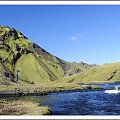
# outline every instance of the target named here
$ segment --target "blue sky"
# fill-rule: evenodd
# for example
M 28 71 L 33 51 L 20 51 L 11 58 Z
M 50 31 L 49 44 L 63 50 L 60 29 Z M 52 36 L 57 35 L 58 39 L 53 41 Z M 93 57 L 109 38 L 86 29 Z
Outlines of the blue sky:
M 114 6 L 110 5 L 106 6 L 95 5 L 67 6 L 59 6 L 61 5 L 55 6 L 42 6 L 38 5 L 40 6 L 0 6 L 0 25 L 6 25 L 12 27 L 13 27 L 19 30 L 26 36 L 33 41 L 45 49 L 49 52 L 67 61 L 76 62 L 83 60 L 84 62 L 100 64 L 116 62 L 120 61 L 120 6 Z

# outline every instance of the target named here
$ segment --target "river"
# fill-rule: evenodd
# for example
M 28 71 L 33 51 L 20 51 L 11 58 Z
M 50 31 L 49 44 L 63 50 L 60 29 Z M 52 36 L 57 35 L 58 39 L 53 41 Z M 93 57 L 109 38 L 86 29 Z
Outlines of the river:
M 53 116 L 54 115 L 120 115 L 120 94 L 108 94 L 103 92 L 107 89 L 113 89 L 115 85 L 120 85 L 120 83 L 112 83 L 110 84 L 96 84 L 103 87 L 105 89 L 99 90 L 90 90 L 72 91 L 66 91 L 58 93 L 50 93 L 49 95 L 39 96 L 28 96 L 22 97 L 22 99 L 26 100 L 30 99 L 28 100 L 36 101 L 43 105 L 49 106 L 51 108 Z

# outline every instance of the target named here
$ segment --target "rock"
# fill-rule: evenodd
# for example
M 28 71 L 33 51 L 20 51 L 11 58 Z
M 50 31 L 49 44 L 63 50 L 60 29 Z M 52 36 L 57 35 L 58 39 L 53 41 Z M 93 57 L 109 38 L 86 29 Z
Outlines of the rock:
M 14 74 L 10 73 L 6 71 L 5 72 L 4 70 L 3 75 L 5 78 L 10 80 L 13 81 L 15 77 Z

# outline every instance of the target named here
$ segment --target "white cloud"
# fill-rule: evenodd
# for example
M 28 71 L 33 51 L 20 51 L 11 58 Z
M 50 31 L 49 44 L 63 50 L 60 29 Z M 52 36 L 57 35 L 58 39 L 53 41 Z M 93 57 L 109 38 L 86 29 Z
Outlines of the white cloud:
M 78 34 L 76 35 L 71 37 L 70 40 L 77 41 L 75 40 L 80 40 L 83 35 L 82 34 Z
M 72 40 L 76 40 L 79 39 L 75 36 L 73 36 L 69 39 Z

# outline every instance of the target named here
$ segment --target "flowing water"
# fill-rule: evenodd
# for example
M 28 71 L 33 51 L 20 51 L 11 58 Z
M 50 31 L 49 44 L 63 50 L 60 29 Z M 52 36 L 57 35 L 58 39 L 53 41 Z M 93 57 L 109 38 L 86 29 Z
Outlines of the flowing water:
M 114 89 L 114 86 L 119 85 L 120 85 L 120 83 L 113 83 L 109 84 L 96 84 L 103 87 L 105 89 L 101 90 L 91 90 L 73 91 L 66 91 L 58 93 L 52 93 L 48 95 L 42 96 L 26 96 L 21 98 L 25 100 L 25 99 L 39 102 L 40 103 L 43 105 L 49 106 L 51 108 L 53 115 L 120 115 L 120 94 L 108 94 L 103 92 L 107 89 Z
M 58 115 L 120 115 L 120 94 L 107 94 L 103 92 L 107 89 L 114 89 L 114 86 L 119 85 L 120 85 L 120 83 L 115 83 L 111 84 L 98 84 L 104 88 L 103 90 L 88 90 L 69 92 L 54 93 L 47 96 L 45 96 L 41 97 L 41 102 L 42 104 L 50 106 L 52 110 L 53 114 Z

